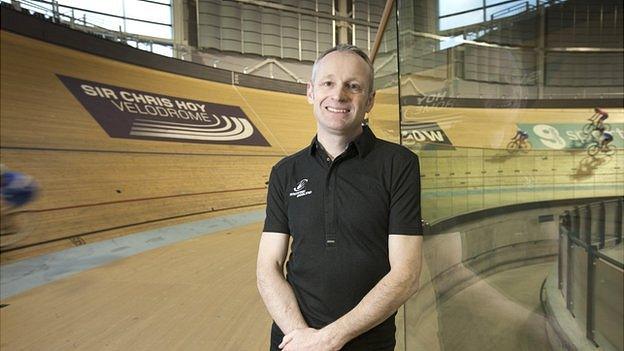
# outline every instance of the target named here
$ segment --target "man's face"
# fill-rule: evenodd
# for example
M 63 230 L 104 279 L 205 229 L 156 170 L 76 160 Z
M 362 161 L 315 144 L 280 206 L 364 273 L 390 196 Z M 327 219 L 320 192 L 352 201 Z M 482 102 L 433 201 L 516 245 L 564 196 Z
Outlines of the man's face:
M 313 82 L 308 83 L 307 92 L 308 103 L 313 104 L 314 115 L 317 121 L 318 131 L 323 132 L 342 135 L 355 133 L 360 127 L 366 113 L 372 109 L 374 101 L 374 92 L 370 92 L 369 73 L 369 67 L 363 59 L 354 53 L 346 52 L 332 52 L 326 56 L 319 62 Z

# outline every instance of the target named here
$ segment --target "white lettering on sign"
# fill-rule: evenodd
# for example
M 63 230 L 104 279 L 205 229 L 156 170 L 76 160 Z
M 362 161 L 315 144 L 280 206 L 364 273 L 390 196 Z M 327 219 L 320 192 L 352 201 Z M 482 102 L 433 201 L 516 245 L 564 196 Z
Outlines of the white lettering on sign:
M 434 141 L 438 140 L 437 141 L 443 142 L 444 140 L 444 138 L 441 132 L 439 131 L 423 131 L 423 132 L 430 140 Z
M 402 131 L 401 133 L 405 143 L 412 146 L 415 142 L 426 142 L 445 143 L 443 131 L 437 130 L 412 130 L 410 131 Z
M 196 111 L 201 110 L 202 112 L 206 112 L 205 106 L 206 105 L 192 102 L 188 102 L 177 100 L 175 100 L 176 106 L 180 109 L 191 111 Z
M 85 84 L 82 84 L 80 87 L 86 95 L 93 96 L 97 96 L 108 99 L 113 99 L 117 100 L 118 99 L 114 91 L 108 88 L 103 88 L 95 86 L 96 87 Z
M 566 131 L 566 134 L 570 140 L 574 141 L 583 142 L 588 142 L 592 140 L 593 138 L 593 132 L 591 136 L 580 131 Z
M 217 121 L 219 117 L 213 114 L 211 116 L 204 112 L 195 112 L 179 109 L 167 108 L 159 106 L 154 106 L 143 104 L 132 103 L 125 101 L 110 101 L 119 111 L 134 114 L 157 116 L 188 120 L 203 121 L 208 123 Z M 234 117 L 232 116 L 220 116 L 225 119 Z

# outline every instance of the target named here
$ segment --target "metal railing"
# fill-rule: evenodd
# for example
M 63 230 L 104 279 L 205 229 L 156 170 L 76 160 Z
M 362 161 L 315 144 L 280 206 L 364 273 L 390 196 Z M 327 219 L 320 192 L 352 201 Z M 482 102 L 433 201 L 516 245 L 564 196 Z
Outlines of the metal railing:
M 135 47 L 140 49 L 149 48 L 147 51 L 153 52 L 153 45 L 171 46 L 173 50 L 173 39 L 161 38 L 125 32 L 121 26 L 116 30 L 104 27 L 102 23 L 99 24 L 87 19 L 87 13 L 114 18 L 165 26 L 171 26 L 171 24 L 155 22 L 147 20 L 114 15 L 60 4 L 56 1 L 36 0 L 13 0 L 11 4 L 15 10 L 27 11 L 36 16 L 46 18 L 53 22 L 69 26 L 70 28 L 100 36 L 109 40 L 125 43 L 129 45 L 133 42 Z M 83 12 L 83 16 L 77 16 L 75 12 Z
M 528 2 L 521 3 L 495 12 L 490 15 L 490 20 L 495 20 L 495 19 L 509 16 L 525 12 L 528 12 L 535 9 L 536 7 L 532 5 Z
M 624 323 L 622 300 L 624 276 L 624 260 L 613 248 L 622 246 L 622 214 L 624 207 L 624 198 L 575 207 L 574 211 L 567 211 L 560 215 L 559 235 L 560 239 L 558 263 L 558 287 L 565 299 L 566 307 L 588 340 L 605 350 L 623 350 L 621 328 Z M 615 255 L 607 252 L 615 251 Z

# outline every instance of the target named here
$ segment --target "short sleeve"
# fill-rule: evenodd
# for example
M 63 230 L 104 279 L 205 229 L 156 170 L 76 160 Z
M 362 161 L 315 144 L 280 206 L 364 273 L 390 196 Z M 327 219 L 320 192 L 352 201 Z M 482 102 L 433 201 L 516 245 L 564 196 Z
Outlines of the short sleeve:
M 392 166 L 393 170 L 390 206 L 389 225 L 388 230 L 390 234 L 423 235 L 421 216 L 421 203 L 420 175 L 419 164 L 417 155 L 410 152 L 408 159 L 406 160 L 402 157 L 395 159 Z
M 272 168 L 269 179 L 269 183 L 267 196 L 266 215 L 263 232 L 272 232 L 288 234 L 290 233 L 288 223 L 286 203 L 284 199 L 284 190 L 283 181 L 280 177 L 275 167 Z

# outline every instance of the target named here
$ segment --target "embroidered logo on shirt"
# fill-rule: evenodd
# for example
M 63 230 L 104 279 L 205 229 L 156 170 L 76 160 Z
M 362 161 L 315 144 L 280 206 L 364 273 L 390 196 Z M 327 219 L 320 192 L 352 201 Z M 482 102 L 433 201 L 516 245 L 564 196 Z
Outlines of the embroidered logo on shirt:
M 312 193 L 313 192 L 305 189 L 307 182 L 308 184 L 308 180 L 309 179 L 305 178 L 300 181 L 297 184 L 293 189 L 294 192 L 290 193 L 289 196 L 296 196 L 297 198 L 308 195 Z

